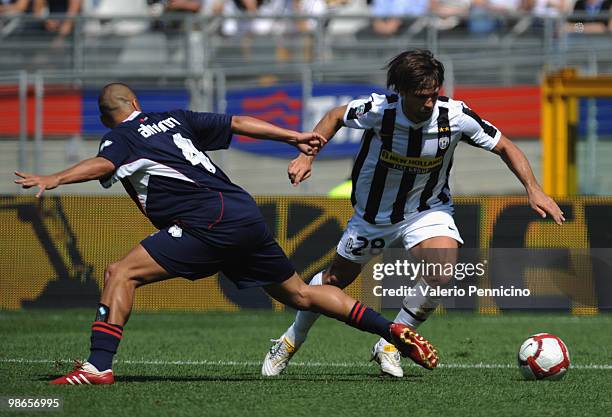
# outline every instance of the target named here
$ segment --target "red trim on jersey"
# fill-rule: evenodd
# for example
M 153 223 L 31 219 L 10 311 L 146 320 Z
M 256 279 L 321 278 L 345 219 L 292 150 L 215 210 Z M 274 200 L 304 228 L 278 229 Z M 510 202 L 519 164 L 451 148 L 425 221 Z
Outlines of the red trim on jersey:
M 140 200 L 138 193 L 132 184 L 127 177 L 123 178 L 118 179 L 123 185 L 130 198 L 134 201 L 141 212 L 148 218 L 146 210 L 144 206 Z
M 219 194 L 221 202 L 221 209 L 219 217 L 212 223 L 208 226 L 209 231 L 211 229 L 222 220 L 224 213 L 224 201 L 223 197 L 222 192 L 219 192 Z

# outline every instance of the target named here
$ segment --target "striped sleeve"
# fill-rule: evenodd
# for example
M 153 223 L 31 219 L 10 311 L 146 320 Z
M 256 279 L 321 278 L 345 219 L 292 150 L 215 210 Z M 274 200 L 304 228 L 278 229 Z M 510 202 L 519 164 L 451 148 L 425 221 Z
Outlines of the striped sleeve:
M 501 132 L 493 125 L 487 121 L 480 118 L 480 116 L 471 109 L 462 103 L 461 126 L 461 130 L 463 134 L 463 138 L 468 144 L 488 150 L 492 150 L 497 144 L 501 137 Z
M 357 99 L 352 101 L 347 105 L 347 109 L 344 115 L 344 123 L 347 127 L 361 129 L 380 128 L 384 111 L 387 105 L 386 95 L 372 94 L 370 97 L 362 99 Z

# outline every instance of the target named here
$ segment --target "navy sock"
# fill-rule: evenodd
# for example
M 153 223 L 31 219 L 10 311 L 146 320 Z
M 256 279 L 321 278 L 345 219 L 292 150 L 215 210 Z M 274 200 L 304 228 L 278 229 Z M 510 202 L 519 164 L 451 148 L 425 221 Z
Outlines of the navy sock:
M 92 325 L 91 343 L 90 354 L 88 362 L 95 366 L 100 372 L 112 368 L 112 363 L 113 357 L 117 351 L 119 343 L 122 337 L 123 327 L 118 325 L 110 324 L 100 321 L 95 321 Z
M 347 324 L 360 330 L 379 335 L 388 341 L 391 341 L 390 330 L 390 325 L 393 323 L 377 312 L 357 301 L 353 307 L 346 322 Z

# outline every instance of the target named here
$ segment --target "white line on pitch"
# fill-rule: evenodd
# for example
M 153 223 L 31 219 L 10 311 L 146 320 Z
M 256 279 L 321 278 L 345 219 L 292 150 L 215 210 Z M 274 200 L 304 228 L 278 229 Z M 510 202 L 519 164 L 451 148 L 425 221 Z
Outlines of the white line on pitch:
M 197 361 L 193 360 L 183 361 L 137 360 L 116 360 L 115 364 L 142 365 L 179 366 L 209 366 L 232 367 L 239 367 L 260 366 L 262 362 L 252 361 L 221 361 L 203 360 Z M 469 364 L 455 363 L 442 363 L 438 365 L 439 368 L 460 369 L 502 369 L 515 368 L 517 365 L 509 364 L 498 364 L 476 363 Z M 292 362 L 291 365 L 301 367 L 330 367 L 337 368 L 366 367 L 371 365 L 366 362 Z M 64 359 L 60 360 L 38 359 L 18 358 L 0 358 L 0 363 L 71 363 L 73 360 Z M 612 370 L 612 364 L 572 364 L 571 368 L 583 370 Z M 416 364 L 408 364 L 406 365 L 417 366 Z

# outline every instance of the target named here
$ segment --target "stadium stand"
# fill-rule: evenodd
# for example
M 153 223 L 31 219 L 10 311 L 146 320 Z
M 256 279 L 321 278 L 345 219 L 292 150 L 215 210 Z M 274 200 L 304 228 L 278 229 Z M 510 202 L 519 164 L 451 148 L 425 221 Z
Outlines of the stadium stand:
M 544 71 L 572 65 L 585 73 L 612 72 L 612 54 L 606 0 L 593 18 L 593 7 L 579 1 L 516 1 L 516 9 L 499 9 L 500 1 L 436 0 L 420 2 L 420 11 L 414 8 L 396 17 L 405 31 L 382 37 L 372 35 L 372 26 L 383 2 L 360 0 L 315 0 L 201 1 L 93 0 L 53 2 L 46 10 L 34 9 L 32 1 L 2 1 L 0 8 L 0 101 L 12 104 L 1 111 L 13 118 L 0 122 L 0 159 L 14 160 L 24 145 L 47 153 L 25 162 L 43 161 L 47 170 L 64 165 L 66 154 L 88 155 L 95 151 L 100 132 L 91 93 L 110 79 L 126 80 L 149 94 L 153 103 L 165 108 L 171 105 L 206 110 L 253 112 L 299 128 L 309 128 L 321 111 L 343 95 L 325 86 L 345 84 L 384 87 L 384 61 L 400 50 L 419 47 L 433 50 L 447 66 L 446 92 L 465 100 L 514 138 L 529 140 L 519 142 L 538 170 L 540 156 L 539 137 L 539 85 Z M 222 159 L 237 180 L 257 194 L 277 188 L 287 160 L 268 155 L 260 159 L 261 176 L 255 181 L 246 168 L 253 157 L 245 151 L 249 145 L 241 142 Z M 460 149 L 456 169 L 473 174 L 487 170 L 496 185 L 463 183 L 456 184 L 456 192 L 519 192 L 519 184 L 503 174 L 505 169 L 497 160 L 470 149 Z M 318 179 L 297 190 L 283 183 L 278 192 L 322 194 L 347 175 L 352 161 L 349 156 L 329 161 L 321 160 Z M 20 118 L 19 71 L 27 72 L 27 117 L 28 129 L 11 122 Z M 473 31 L 480 24 L 479 9 L 496 22 L 486 31 Z M 46 31 L 44 21 L 68 22 L 60 35 Z M 267 97 L 262 108 L 248 106 L 248 97 Z M 593 22 L 605 26 L 604 33 L 593 33 L 585 28 Z M 78 192 L 100 192 L 94 184 L 73 187 Z M 42 145 L 34 145 L 36 136 Z

